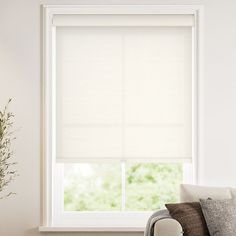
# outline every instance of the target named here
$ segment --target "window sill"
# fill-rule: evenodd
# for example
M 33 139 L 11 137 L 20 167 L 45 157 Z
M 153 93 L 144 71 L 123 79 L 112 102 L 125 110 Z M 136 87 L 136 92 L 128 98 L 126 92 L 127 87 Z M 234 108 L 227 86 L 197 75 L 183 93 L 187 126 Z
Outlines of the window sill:
M 144 232 L 145 228 L 146 227 L 63 227 L 45 226 L 40 226 L 39 229 L 40 232 Z

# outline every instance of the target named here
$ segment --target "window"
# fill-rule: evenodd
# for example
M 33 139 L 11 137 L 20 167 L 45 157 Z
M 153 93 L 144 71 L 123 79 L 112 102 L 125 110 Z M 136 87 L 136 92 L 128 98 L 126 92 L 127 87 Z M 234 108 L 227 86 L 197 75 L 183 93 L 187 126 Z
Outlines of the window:
M 183 174 L 182 163 L 154 163 L 106 164 L 96 163 L 94 164 L 82 163 L 64 164 L 64 210 L 69 211 L 151 211 L 157 210 L 163 207 L 165 203 L 178 202 L 178 197 L 179 185 L 183 180 L 182 172 Z
M 45 118 L 44 129 L 45 190 L 44 199 L 44 226 L 105 227 L 131 227 L 144 226 L 148 217 L 152 211 L 162 208 L 165 203 L 178 201 L 178 190 L 181 183 L 194 181 L 193 164 L 196 157 L 196 120 L 196 73 L 195 69 L 196 61 L 196 9 L 182 12 L 181 8 L 173 8 L 179 13 L 175 13 L 168 7 L 121 6 L 116 8 L 107 6 L 96 7 L 80 6 L 63 7 L 47 6 L 45 10 L 45 76 L 44 83 Z

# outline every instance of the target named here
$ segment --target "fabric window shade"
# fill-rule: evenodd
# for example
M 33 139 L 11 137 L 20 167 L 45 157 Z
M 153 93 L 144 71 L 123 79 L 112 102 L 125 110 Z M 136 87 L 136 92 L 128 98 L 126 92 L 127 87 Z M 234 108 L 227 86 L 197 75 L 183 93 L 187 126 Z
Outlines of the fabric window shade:
M 108 14 L 100 15 L 92 14 L 94 15 L 85 14 L 77 15 L 71 14 L 73 15 L 68 15 L 58 14 L 53 17 L 53 25 L 58 26 L 172 26 L 170 27 L 177 26 L 194 26 L 194 16 L 190 14 L 181 15 L 173 14 L 170 15 L 166 14 L 161 14 L 157 15 L 153 14 L 147 15 L 143 14 L 142 16 L 136 14 L 130 15 L 121 14 L 113 15 Z
M 161 27 L 157 26 L 145 27 L 128 26 L 114 27 L 110 26 L 102 27 L 57 27 L 56 34 L 56 159 L 60 162 L 75 162 L 99 160 L 142 160 L 147 161 L 152 160 L 191 160 L 192 156 L 192 26 Z

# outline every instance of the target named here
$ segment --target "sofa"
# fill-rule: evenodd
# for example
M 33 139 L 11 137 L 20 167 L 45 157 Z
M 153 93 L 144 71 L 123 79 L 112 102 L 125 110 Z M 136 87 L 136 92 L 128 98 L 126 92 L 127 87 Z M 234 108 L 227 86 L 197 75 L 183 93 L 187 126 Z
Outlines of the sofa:
M 199 201 L 200 198 L 207 199 L 207 198 L 218 199 L 225 199 L 236 198 L 236 188 L 222 187 L 208 187 L 204 186 L 188 185 L 184 184 L 180 186 L 180 202 L 192 202 Z M 154 225 L 154 236 L 182 236 L 183 234 L 183 230 L 179 222 L 170 216 L 156 221 Z

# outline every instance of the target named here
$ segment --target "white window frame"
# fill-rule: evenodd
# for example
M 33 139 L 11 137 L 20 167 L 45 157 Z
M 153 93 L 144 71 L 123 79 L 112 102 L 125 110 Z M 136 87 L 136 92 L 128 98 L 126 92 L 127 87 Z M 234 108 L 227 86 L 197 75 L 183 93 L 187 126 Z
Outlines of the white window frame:
M 55 36 L 56 28 L 52 20 L 54 15 L 61 14 L 69 15 L 74 14 L 134 14 L 138 15 L 147 14 L 191 14 L 194 16 L 193 39 L 193 50 L 192 54 L 193 62 L 192 66 L 193 70 L 192 75 L 193 79 L 192 92 L 192 122 L 193 126 L 192 145 L 193 149 L 192 153 L 193 158 L 192 165 L 188 164 L 184 165 L 185 175 L 183 179 L 187 181 L 193 179 L 190 182 L 198 184 L 198 127 L 199 107 L 198 94 L 200 81 L 202 80 L 203 68 L 203 51 L 202 47 L 203 41 L 203 6 L 199 5 L 89 5 L 43 5 L 43 64 L 42 97 L 42 209 L 42 213 L 40 231 L 144 231 L 144 225 L 139 226 L 143 216 L 147 217 L 151 213 L 145 213 L 139 218 L 140 215 L 134 212 L 130 213 L 122 213 L 116 216 L 116 220 L 120 219 L 136 218 L 136 222 L 131 227 L 129 224 L 123 225 L 116 224 L 114 227 L 103 225 L 100 227 L 75 226 L 77 220 L 74 214 L 67 215 L 64 219 L 68 219 L 73 224 L 63 225 L 55 224 L 55 214 L 60 215 L 62 209 L 58 209 L 55 213 L 54 206 L 55 202 L 62 200 L 54 198 L 54 191 L 61 191 L 60 187 L 53 182 L 55 175 L 59 178 L 58 169 L 55 165 L 55 147 L 53 134 L 55 130 L 55 114 L 54 110 L 55 98 L 52 87 L 55 80 L 55 72 L 53 68 L 55 67 Z M 108 222 L 115 213 L 106 213 Z M 101 213 L 95 212 L 94 217 L 99 217 Z M 88 218 L 92 216 L 85 213 L 83 217 Z

